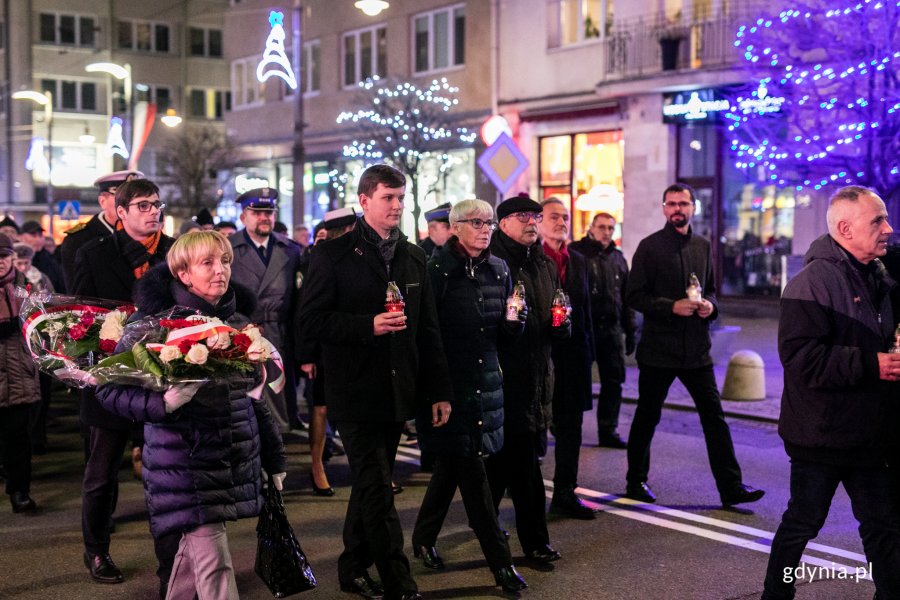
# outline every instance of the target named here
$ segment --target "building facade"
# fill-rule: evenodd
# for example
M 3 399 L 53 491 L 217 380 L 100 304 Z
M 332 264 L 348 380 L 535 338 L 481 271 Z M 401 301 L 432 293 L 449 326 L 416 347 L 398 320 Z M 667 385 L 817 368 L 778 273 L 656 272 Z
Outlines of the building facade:
M 52 194 L 54 215 L 68 202 L 79 201 L 82 219 L 98 210 L 93 180 L 106 173 L 129 166 L 123 151 L 114 154 L 109 145 L 122 147 L 130 155 L 141 149 L 135 166 L 153 179 L 161 179 L 160 151 L 177 136 L 207 126 L 224 132 L 224 112 L 230 108 L 229 67 L 223 57 L 223 22 L 228 0 L 191 0 L 162 4 L 136 0 L 6 0 L 2 26 L 3 101 L 0 107 L 0 127 L 5 137 L 0 164 L 0 210 L 20 219 L 41 218 L 46 229 L 49 222 L 48 194 Z M 52 112 L 32 101 L 13 99 L 13 93 L 24 90 L 51 93 Z M 75 221 L 56 216 L 53 221 L 57 237 Z M 183 117 L 182 124 L 170 129 L 160 121 L 167 115 Z M 178 200 L 177 186 L 166 187 L 163 200 Z M 91 71 L 88 66 L 108 62 L 107 66 Z M 47 186 L 52 164 L 52 186 Z

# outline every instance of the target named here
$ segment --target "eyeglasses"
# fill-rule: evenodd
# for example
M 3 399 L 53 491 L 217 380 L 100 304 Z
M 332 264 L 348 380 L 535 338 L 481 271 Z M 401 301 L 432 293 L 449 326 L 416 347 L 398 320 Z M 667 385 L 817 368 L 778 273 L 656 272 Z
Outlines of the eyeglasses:
M 489 229 L 493 231 L 497 228 L 498 224 L 495 220 L 485 220 L 478 218 L 473 218 L 471 219 L 457 220 L 456 223 L 468 223 L 475 229 L 479 230 L 483 228 L 483 226 L 487 225 Z
M 533 219 L 537 224 L 543 221 L 543 213 L 525 212 L 517 212 L 512 214 L 508 216 L 513 217 L 521 223 L 527 223 Z
M 138 202 L 131 203 L 126 206 L 129 207 L 136 206 L 139 212 L 146 213 L 151 211 L 151 209 L 156 209 L 161 211 L 165 208 L 166 204 L 162 202 L 158 201 L 153 202 L 147 201 L 140 201 Z
M 693 202 L 677 202 L 667 201 L 662 204 L 667 208 L 672 209 L 676 208 L 685 209 L 693 205 Z

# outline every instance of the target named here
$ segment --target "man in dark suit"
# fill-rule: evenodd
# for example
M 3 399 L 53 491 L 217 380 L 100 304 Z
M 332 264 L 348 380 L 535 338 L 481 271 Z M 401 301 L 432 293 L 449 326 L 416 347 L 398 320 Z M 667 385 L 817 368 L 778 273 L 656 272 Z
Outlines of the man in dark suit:
M 116 231 L 88 242 L 76 254 L 73 293 L 77 295 L 99 297 L 130 303 L 135 282 L 151 267 L 163 261 L 174 240 L 161 232 L 161 217 L 164 204 L 159 201 L 159 188 L 148 179 L 134 179 L 118 187 L 115 196 L 115 210 L 121 225 Z M 81 397 L 81 417 L 83 424 L 89 427 L 89 453 L 84 473 L 83 490 L 82 527 L 85 547 L 84 562 L 94 580 L 103 583 L 122 583 L 123 575 L 110 556 L 110 518 L 115 506 L 119 465 L 132 428 L 132 422 L 103 410 L 92 393 L 86 392 Z M 169 536 L 174 538 L 174 550 L 170 540 L 155 540 L 157 554 L 161 561 L 160 577 L 168 581 L 168 573 L 163 569 L 162 560 L 177 551 L 178 536 Z
M 407 600 L 421 598 L 403 550 L 403 536 L 392 493 L 391 476 L 403 422 L 416 414 L 417 401 L 430 403 L 433 425 L 442 426 L 450 417 L 451 388 L 424 251 L 407 241 L 399 229 L 405 193 L 405 175 L 386 165 L 374 165 L 365 171 L 359 182 L 359 201 L 364 213 L 353 232 L 319 244 L 313 253 L 300 314 L 300 330 L 322 344 L 327 410 L 341 434 L 351 469 L 352 488 L 344 528 L 344 549 L 338 563 L 340 589 L 368 597 L 381 596 L 382 589 L 365 571 L 374 562 L 388 598 Z M 386 291 L 393 281 L 404 296 L 403 312 L 388 312 L 385 307 Z
M 555 448 L 554 490 L 549 511 L 557 515 L 586 520 L 595 519 L 595 511 L 575 495 L 582 436 L 583 412 L 592 408 L 592 376 L 593 346 L 587 262 L 584 257 L 567 246 L 570 218 L 569 210 L 559 199 L 552 197 L 541 202 L 543 219 L 538 225 L 544 252 L 555 264 L 564 290 L 571 302 L 571 338 L 553 340 L 552 355 L 555 371 L 554 391 L 552 403 L 553 429 Z
M 68 290 L 74 290 L 75 258 L 79 249 L 92 240 L 112 234 L 115 230 L 115 224 L 118 219 L 115 207 L 115 195 L 118 187 L 131 179 L 139 179 L 144 177 L 142 172 L 130 170 L 113 172 L 99 178 L 93 183 L 98 189 L 98 201 L 101 211 L 85 223 L 76 225 L 65 232 L 66 237 L 60 247 L 60 260 L 65 283 Z
M 299 420 L 294 375 L 292 313 L 294 309 L 300 270 L 300 247 L 284 235 L 273 232 L 278 193 L 274 188 L 259 188 L 242 193 L 236 200 L 242 207 L 240 219 L 245 228 L 229 237 L 234 253 L 232 268 L 232 280 L 256 292 L 257 302 L 255 310 L 249 317 L 252 322 L 263 327 L 265 337 L 279 350 L 285 366 L 285 388 L 277 394 L 267 385 L 264 393 L 269 409 L 282 434 L 299 426 Z

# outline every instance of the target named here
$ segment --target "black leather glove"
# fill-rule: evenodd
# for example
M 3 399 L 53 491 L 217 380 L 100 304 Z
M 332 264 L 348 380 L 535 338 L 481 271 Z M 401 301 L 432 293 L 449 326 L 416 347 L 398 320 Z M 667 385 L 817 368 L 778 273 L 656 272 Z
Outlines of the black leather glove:
M 501 325 L 501 328 L 504 333 L 510 336 L 516 337 L 522 334 L 524 330 L 528 312 L 528 308 L 524 307 L 519 313 L 517 320 L 508 320 L 504 319 Z
M 551 327 L 551 337 L 558 340 L 562 340 L 569 339 L 572 333 L 572 324 L 571 320 L 567 317 L 565 321 L 561 325 L 557 327 Z
M 635 351 L 636 347 L 635 339 L 633 334 L 626 334 L 625 341 L 625 354 L 628 356 L 632 355 Z

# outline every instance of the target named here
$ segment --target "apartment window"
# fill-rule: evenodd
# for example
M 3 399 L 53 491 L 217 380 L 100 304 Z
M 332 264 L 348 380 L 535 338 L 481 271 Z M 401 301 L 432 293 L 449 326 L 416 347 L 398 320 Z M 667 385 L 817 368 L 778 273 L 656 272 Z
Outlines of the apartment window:
M 149 52 L 166 53 L 170 52 L 170 27 L 166 24 L 143 21 L 122 20 L 118 22 L 118 48 Z
M 218 57 L 222 57 L 222 31 L 217 29 L 211 29 L 191 27 L 189 33 L 190 54 L 193 56 Z
M 387 49 L 386 26 L 378 26 L 344 34 L 343 38 L 344 76 L 343 80 L 345 86 L 352 86 L 373 76 L 385 77 L 387 70 Z
M 191 89 L 189 95 L 189 116 L 193 118 L 213 120 L 221 120 L 224 115 L 224 111 L 231 111 L 231 92 L 227 91 L 210 89 Z
M 41 91 L 49 91 L 53 96 L 53 110 L 81 112 L 97 112 L 97 95 L 96 84 L 92 82 L 49 79 L 41 79 Z
M 301 67 L 301 89 L 304 94 L 314 93 L 320 91 L 320 42 L 317 40 L 304 44 Z
M 414 16 L 414 37 L 413 44 L 415 73 L 421 73 L 446 69 L 465 64 L 465 10 L 463 4 L 445 8 Z
M 53 44 L 92 47 L 94 47 L 96 22 L 93 17 L 54 13 L 39 13 L 40 42 Z
M 613 24 L 614 4 L 615 0 L 550 0 L 550 20 L 551 24 L 549 46 L 554 47 L 563 46 L 581 43 L 609 35 Z
M 156 104 L 158 114 L 164 114 L 167 109 L 172 107 L 171 94 L 171 89 L 167 86 L 142 84 L 136 88 L 134 98 L 135 102 L 139 102 L 144 101 Z
M 256 68 L 261 59 L 261 55 L 233 61 L 231 67 L 231 91 L 236 106 L 242 106 L 260 103 L 264 96 L 265 85 L 256 79 Z

